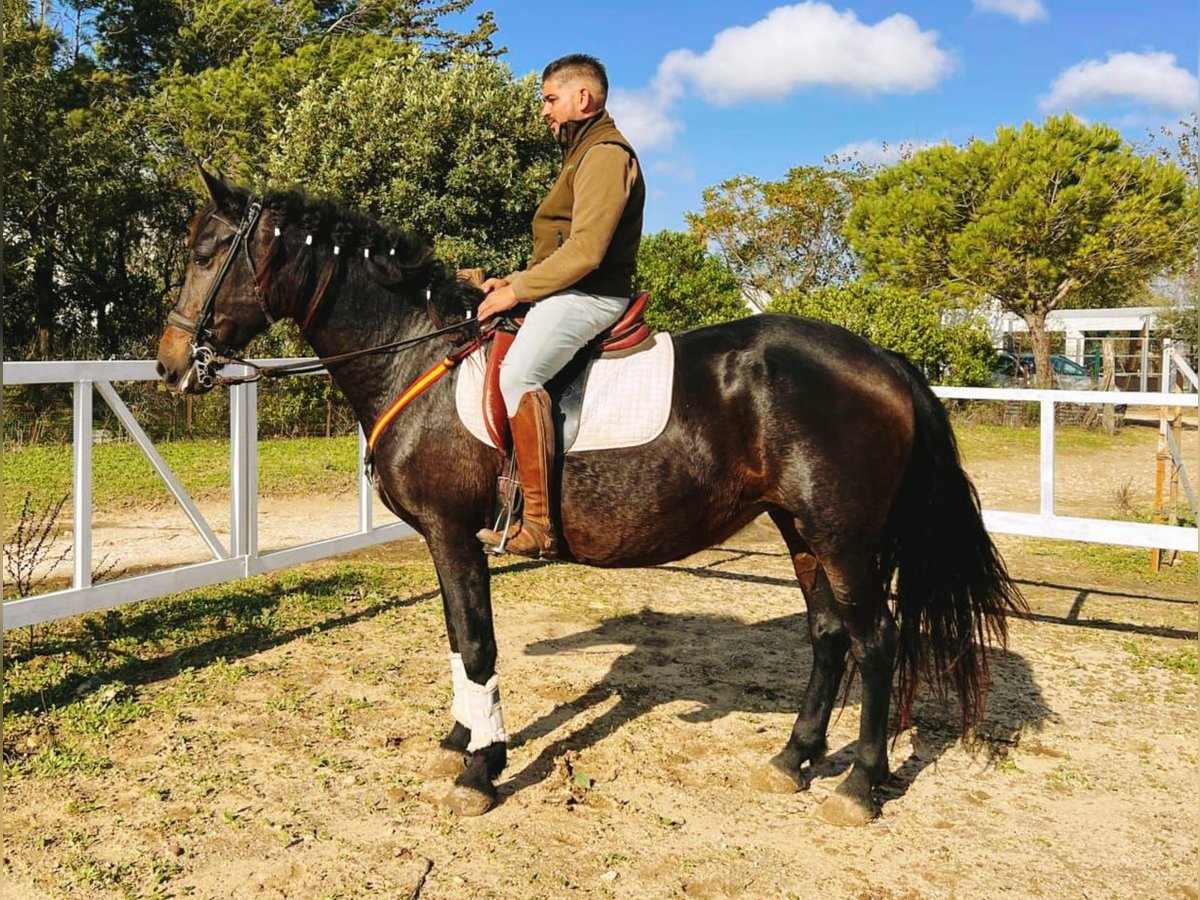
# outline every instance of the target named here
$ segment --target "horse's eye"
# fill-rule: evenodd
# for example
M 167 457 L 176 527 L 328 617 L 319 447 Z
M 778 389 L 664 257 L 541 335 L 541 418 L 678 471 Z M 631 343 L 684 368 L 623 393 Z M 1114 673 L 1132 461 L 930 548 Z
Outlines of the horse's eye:
M 193 264 L 202 268 L 208 266 L 211 261 L 212 257 L 199 251 L 193 251 Z

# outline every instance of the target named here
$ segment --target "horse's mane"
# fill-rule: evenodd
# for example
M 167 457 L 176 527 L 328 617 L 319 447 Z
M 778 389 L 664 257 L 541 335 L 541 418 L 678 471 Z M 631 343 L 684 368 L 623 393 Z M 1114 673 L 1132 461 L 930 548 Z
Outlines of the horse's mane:
M 303 332 L 308 330 L 327 291 L 344 277 L 352 265 L 390 293 L 416 295 L 439 325 L 462 320 L 476 309 L 482 296 L 479 290 L 459 280 L 443 263 L 435 258 L 430 241 L 418 233 L 380 222 L 359 210 L 329 198 L 310 196 L 301 191 L 270 189 L 260 195 L 264 223 L 276 232 L 256 262 L 256 277 L 264 296 L 278 299 L 280 307 L 297 316 Z M 253 193 L 245 187 L 232 187 L 221 211 L 236 219 L 242 215 Z M 307 314 L 286 304 L 299 302 L 307 303 Z M 203 216 L 203 212 L 193 224 L 193 235 Z

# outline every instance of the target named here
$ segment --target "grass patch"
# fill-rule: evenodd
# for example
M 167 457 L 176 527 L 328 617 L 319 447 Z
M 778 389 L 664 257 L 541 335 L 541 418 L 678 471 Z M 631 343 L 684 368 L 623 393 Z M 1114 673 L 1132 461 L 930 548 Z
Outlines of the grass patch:
M 1060 765 L 1045 776 L 1046 788 L 1052 792 L 1069 795 L 1081 790 L 1086 790 L 1092 786 L 1093 781 L 1087 774 L 1069 767 Z
M 1180 553 L 1173 566 L 1163 566 L 1157 574 L 1150 569 L 1150 550 L 1108 545 L 1062 541 L 1010 538 L 1020 548 L 1015 552 L 1039 558 L 1049 559 L 1069 566 L 1078 573 L 1080 581 L 1101 581 L 1114 578 L 1146 585 L 1194 586 L 1198 571 L 1196 553 Z
M 261 495 L 282 496 L 341 493 L 356 488 L 358 444 L 355 436 L 324 438 L 275 439 L 260 442 L 258 450 L 259 491 Z M 130 443 L 112 443 L 93 446 L 93 502 L 97 508 L 151 506 L 172 501 L 169 492 L 137 445 Z M 4 449 L 3 484 L 5 522 L 14 523 L 26 491 L 31 492 L 36 506 L 62 497 L 72 491 L 72 448 L 68 445 L 28 445 Z M 226 439 L 162 442 L 155 446 L 174 473 L 195 499 L 225 496 L 229 489 L 229 443 Z
M 968 422 L 959 420 L 952 424 L 963 458 L 975 461 L 1004 457 L 1018 452 L 1036 457 L 1040 446 L 1040 429 L 1036 427 L 1019 427 Z M 1156 439 L 1152 430 L 1134 426 L 1124 427 L 1111 437 L 1102 432 L 1058 424 L 1055 430 L 1055 453 L 1068 454 L 1083 453 L 1148 445 L 1152 448 Z
M 92 773 L 108 766 L 102 752 L 108 739 L 139 720 L 173 712 L 185 703 L 217 702 L 232 693 L 251 669 L 241 658 L 307 634 L 385 610 L 394 603 L 413 602 L 428 595 L 435 582 L 428 568 L 356 561 L 318 563 L 293 570 L 220 585 L 40 626 L 30 641 L 11 634 L 5 656 L 3 754 L 6 775 L 53 778 L 70 773 Z
M 1144 671 L 1150 668 L 1159 668 L 1180 674 L 1195 676 L 1200 673 L 1200 660 L 1198 656 L 1196 641 L 1190 641 L 1180 648 L 1169 652 L 1161 652 L 1154 643 L 1144 639 L 1132 639 L 1124 642 L 1123 647 L 1132 657 L 1132 668 L 1136 671 Z

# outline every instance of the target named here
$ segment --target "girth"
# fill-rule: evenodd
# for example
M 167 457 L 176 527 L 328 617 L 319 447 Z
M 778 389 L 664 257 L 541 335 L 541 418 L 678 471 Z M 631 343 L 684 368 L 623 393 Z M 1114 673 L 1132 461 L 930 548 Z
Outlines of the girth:
M 643 346 L 652 346 L 650 330 L 643 317 L 650 294 L 644 291 L 635 296 L 619 320 L 579 351 L 568 365 L 545 386 L 552 399 L 559 451 L 569 450 L 578 433 L 581 407 L 591 362 L 596 358 L 625 355 L 635 352 Z M 511 438 L 507 412 L 499 386 L 500 366 L 512 343 L 524 315 L 507 316 L 498 328 L 488 350 L 482 399 L 484 424 L 495 446 L 505 452 L 509 451 Z

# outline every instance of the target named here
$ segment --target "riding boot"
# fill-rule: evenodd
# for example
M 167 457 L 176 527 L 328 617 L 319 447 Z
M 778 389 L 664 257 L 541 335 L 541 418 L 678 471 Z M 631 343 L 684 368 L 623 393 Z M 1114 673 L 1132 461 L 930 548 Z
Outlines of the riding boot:
M 514 452 L 521 480 L 524 500 L 522 520 L 510 526 L 505 550 L 513 553 L 534 558 L 554 558 L 557 554 L 556 534 L 550 517 L 550 475 L 555 459 L 555 436 L 550 397 L 545 390 L 539 389 L 522 394 L 516 413 L 510 420 Z M 483 529 L 477 536 L 487 545 L 498 547 L 504 536 L 491 529 Z

